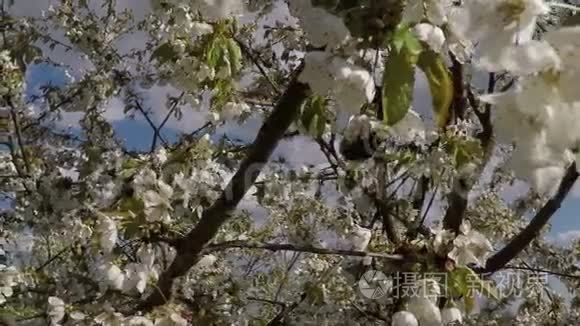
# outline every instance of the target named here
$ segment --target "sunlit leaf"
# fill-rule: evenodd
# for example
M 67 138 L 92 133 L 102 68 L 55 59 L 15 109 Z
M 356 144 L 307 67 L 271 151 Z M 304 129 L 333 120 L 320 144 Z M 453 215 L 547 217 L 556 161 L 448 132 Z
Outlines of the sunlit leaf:
M 438 127 L 442 128 L 447 124 L 450 114 L 450 108 L 452 103 L 454 90 L 453 83 L 450 73 L 445 64 L 440 54 L 431 50 L 427 50 L 420 53 L 417 65 L 425 74 L 428 81 L 430 91 L 432 98 L 433 109 Z
M 413 91 L 415 80 L 415 67 L 421 47 L 418 41 L 406 27 L 401 30 L 397 31 L 392 43 L 390 52 L 386 60 L 382 89 L 383 117 L 384 121 L 389 125 L 393 125 L 403 119 L 412 104 Z
M 326 100 L 324 97 L 318 96 L 314 96 L 304 103 L 302 114 L 300 118 L 300 123 L 303 129 L 310 135 L 315 138 L 321 137 L 325 131 L 326 125 L 326 115 L 325 117 Z
M 487 297 L 495 300 L 499 300 L 499 294 L 492 282 L 483 280 L 481 278 L 478 274 L 471 269 L 466 267 L 458 267 L 449 274 L 448 290 L 450 295 L 454 297 L 463 296 L 467 311 L 470 311 L 475 303 L 475 293 L 479 292 Z
M 226 43 L 228 51 L 230 64 L 231 64 L 232 72 L 238 72 L 241 70 L 242 66 L 242 54 L 241 49 L 238 43 L 233 39 L 230 38 L 226 40 Z

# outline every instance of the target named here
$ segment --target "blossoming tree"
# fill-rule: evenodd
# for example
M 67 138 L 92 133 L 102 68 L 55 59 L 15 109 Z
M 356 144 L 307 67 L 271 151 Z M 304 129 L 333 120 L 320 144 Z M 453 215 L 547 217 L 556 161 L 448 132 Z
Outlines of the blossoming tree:
M 2 0 L 0 71 L 0 179 L 3 207 L 0 217 L 0 323 L 6 325 L 421 325 L 559 325 L 580 323 L 580 241 L 560 248 L 544 238 L 545 228 L 579 177 L 575 162 L 580 151 L 580 26 L 574 26 L 576 7 L 567 2 L 536 0 L 246 0 L 154 0 L 148 3 L 114 0 L 58 0 L 41 15 L 21 16 L 11 10 L 26 0 Z M 140 118 L 153 132 L 147 151 L 129 151 L 106 115 L 113 105 L 121 106 L 125 116 Z M 326 162 L 297 169 L 269 158 L 279 143 L 297 138 L 317 145 Z M 259 117 L 262 124 L 252 143 L 235 142 L 218 132 L 223 123 L 246 125 L 249 117 Z M 63 85 L 47 83 L 31 96 L 28 86 L 34 81 L 33 67 L 61 68 L 73 77 Z M 193 116 L 205 119 L 198 129 L 182 133 L 177 142 L 166 139 L 167 124 Z M 416 79 L 426 80 L 431 99 L 428 106 L 412 108 Z M 152 87 L 167 91 L 165 107 L 149 107 Z M 526 281 L 503 288 L 497 274 L 508 271 Z M 72 131 L 62 129 L 61 118 L 73 114 L 81 118 Z M 361 295 L 362 282 L 382 292 L 371 298 Z M 524 184 L 515 197 L 505 195 L 515 181 Z M 64 52 L 83 63 L 60 62 Z M 547 282 L 531 282 L 546 274 Z

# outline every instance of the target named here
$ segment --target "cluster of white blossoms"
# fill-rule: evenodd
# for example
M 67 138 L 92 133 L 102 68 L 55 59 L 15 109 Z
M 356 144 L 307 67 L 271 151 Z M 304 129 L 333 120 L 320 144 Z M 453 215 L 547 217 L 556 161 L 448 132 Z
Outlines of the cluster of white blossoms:
M 333 53 L 333 51 L 351 39 L 351 35 L 342 18 L 334 15 L 319 7 L 313 7 L 310 0 L 289 1 L 289 8 L 291 13 L 298 18 L 307 38 L 311 44 L 317 47 L 325 47 L 324 51 L 314 51 L 306 53 L 304 60 L 305 66 L 299 80 L 310 85 L 311 89 L 316 93 L 323 96 L 332 95 L 336 101 L 336 106 L 340 113 L 344 113 L 340 118 L 344 125 L 351 115 L 359 113 L 361 107 L 364 103 L 372 101 L 375 93 L 375 85 L 372 75 L 364 68 L 356 65 Z
M 299 80 L 310 85 L 311 89 L 316 93 L 323 96 L 332 95 L 336 101 L 338 110 L 351 115 L 359 113 L 361 106 L 365 103 L 372 101 L 375 93 L 375 86 L 373 78 L 367 70 L 327 51 L 314 51 L 306 54 L 304 59 L 305 63 L 304 69 L 300 75 Z
M 505 71 L 521 77 L 512 90 L 499 94 L 494 94 L 481 97 L 483 101 L 496 105 L 495 131 L 500 141 L 509 144 L 513 142 L 515 147 L 511 162 L 517 177 L 529 182 L 539 194 L 552 194 L 556 189 L 565 169 L 572 161 L 580 143 L 580 135 L 575 125 L 580 117 L 580 98 L 574 88 L 580 81 L 580 59 L 580 27 L 565 27 L 545 33 L 540 41 L 532 39 L 538 17 L 551 11 L 549 5 L 544 0 L 518 0 L 514 1 L 500 0 L 471 0 L 447 13 L 451 34 L 466 44 L 476 45 L 476 62 L 480 68 L 490 72 Z M 439 47 L 440 41 L 433 29 L 416 25 L 416 34 L 433 48 Z
M 506 92 L 484 96 L 481 100 L 497 105 L 495 124 L 498 137 L 505 143 L 513 143 L 515 147 L 511 160 L 512 167 L 518 177 L 528 181 L 538 193 L 549 195 L 555 192 L 567 166 L 577 157 L 580 141 L 580 133 L 576 123 L 580 120 L 580 96 L 576 88 L 580 81 L 580 27 L 567 27 L 545 33 L 543 41 L 537 41 L 529 46 L 524 46 L 515 49 L 514 53 L 521 57 L 530 59 L 521 61 L 524 65 L 535 63 L 524 69 L 533 72 L 522 76 L 515 88 Z M 549 57 L 549 60 L 534 60 Z
M 472 264 L 483 266 L 489 254 L 493 251 L 493 247 L 490 241 L 481 233 L 472 229 L 469 221 L 465 220 L 460 227 L 460 232 L 457 236 L 453 231 L 444 229 L 436 232 L 435 238 L 433 240 L 433 250 L 439 255 L 445 255 L 454 261 L 456 266 L 465 267 Z
M 0 263 L 0 305 L 6 302 L 6 298 L 13 296 L 13 291 L 12 287 L 18 284 L 17 283 L 18 276 L 19 274 L 17 270 L 14 266 L 7 266 Z
M 171 0 L 151 0 L 150 2 L 151 6 L 154 11 L 165 11 L 167 5 L 179 6 L 184 5 L 189 6 L 193 12 L 198 12 L 202 15 L 203 19 L 212 21 L 231 18 L 243 14 L 244 10 L 244 2 L 237 0 L 191 0 L 187 1 Z
M 413 31 L 417 38 L 422 41 L 428 44 L 429 47 L 434 51 L 438 53 L 442 52 L 445 42 L 445 36 L 443 30 L 438 26 L 427 23 L 421 23 L 414 26 Z
M 136 196 L 142 200 L 145 208 L 145 214 L 147 221 L 153 222 L 157 221 L 167 223 L 171 221 L 171 217 L 170 213 L 172 210 L 171 199 L 173 195 L 173 188 L 158 177 L 154 171 L 150 169 L 144 169 L 135 176 L 135 178 L 133 182 Z
M 312 45 L 319 47 L 325 47 L 329 50 L 342 45 L 352 37 L 342 18 L 332 14 L 320 7 L 313 7 L 310 0 L 295 0 L 288 2 L 290 13 L 295 17 L 299 19 L 302 28 L 307 38 Z
M 392 317 L 391 326 L 430 326 L 453 325 L 462 323 L 463 319 L 463 314 L 458 308 L 451 306 L 441 309 L 437 306 L 437 302 L 441 293 L 441 289 L 439 283 L 433 279 L 420 279 L 411 285 L 413 289 L 413 295 L 405 301 L 405 310 L 397 311 Z
M 52 296 L 48 298 L 47 313 L 50 319 L 50 324 L 54 326 L 55 325 L 60 325 L 60 321 L 65 317 L 65 304 L 63 300 L 57 297 Z
M 95 256 L 94 261 L 94 267 L 95 279 L 100 281 L 100 286 L 103 291 L 109 288 L 122 291 L 128 293 L 132 293 L 136 290 L 139 293 L 143 293 L 147 285 L 150 280 L 156 280 L 158 277 L 157 267 L 154 265 L 155 261 L 155 251 L 151 245 L 142 245 L 136 253 L 137 261 L 129 264 L 123 270 L 112 261 L 112 253 L 118 242 L 119 236 L 115 220 L 103 214 L 99 214 L 95 235 L 97 238 L 98 248 L 100 253 Z
M 195 9 L 186 4 L 180 4 L 172 9 L 171 13 L 174 23 L 165 25 L 165 31 L 175 40 L 175 44 L 182 44 L 182 47 L 177 47 L 179 52 L 184 52 L 186 43 L 183 39 L 187 40 L 193 37 L 197 37 L 214 32 L 213 28 L 210 24 L 197 20 L 194 15 Z
M 442 25 L 448 21 L 447 17 L 449 10 L 452 5 L 452 0 L 408 0 L 403 13 L 403 21 L 406 23 L 418 23 L 424 20 L 425 17 L 432 23 L 436 25 Z
M 9 50 L 2 50 L 0 53 L 0 96 L 7 95 L 15 90 L 19 90 L 23 86 L 23 82 L 20 70 L 18 66 L 12 58 Z
M 250 106 L 247 104 L 243 102 L 228 102 L 223 106 L 221 111 L 220 114 L 220 118 L 227 121 L 230 120 L 234 120 L 239 118 L 242 114 L 247 113 L 250 111 Z

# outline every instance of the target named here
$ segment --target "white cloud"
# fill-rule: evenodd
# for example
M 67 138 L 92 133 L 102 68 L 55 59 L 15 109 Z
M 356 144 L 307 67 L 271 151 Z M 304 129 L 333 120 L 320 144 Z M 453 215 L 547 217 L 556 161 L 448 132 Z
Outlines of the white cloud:
M 571 242 L 575 241 L 580 240 L 580 230 L 571 230 L 569 231 L 561 232 L 554 235 L 548 237 L 548 240 L 553 243 L 557 245 L 566 246 L 570 244 Z

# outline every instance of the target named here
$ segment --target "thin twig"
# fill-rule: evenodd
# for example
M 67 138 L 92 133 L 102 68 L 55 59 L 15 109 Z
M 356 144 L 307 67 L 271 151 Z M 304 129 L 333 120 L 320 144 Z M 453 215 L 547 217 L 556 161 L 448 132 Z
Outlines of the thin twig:
M 580 275 L 575 275 L 557 272 L 549 270 L 524 266 L 505 265 L 502 269 L 520 270 L 523 271 L 528 271 L 537 273 L 541 273 L 553 275 L 568 278 L 580 279 Z
M 233 38 L 238 44 L 243 53 L 247 56 L 258 69 L 263 76 L 267 81 L 275 92 L 276 94 L 280 95 L 282 92 L 278 86 L 270 76 L 263 66 L 260 57 L 255 54 L 254 51 L 241 40 L 237 38 Z
M 208 245 L 204 251 L 206 253 L 225 250 L 234 248 L 243 249 L 256 249 L 274 251 L 285 251 L 309 253 L 313 254 L 324 255 L 346 256 L 351 257 L 370 257 L 394 261 L 402 261 L 406 258 L 401 255 L 393 254 L 375 253 L 363 251 L 359 251 L 335 249 L 321 248 L 309 246 L 299 246 L 291 244 L 282 244 L 264 243 L 245 241 L 229 241 L 227 242 L 212 244 Z

